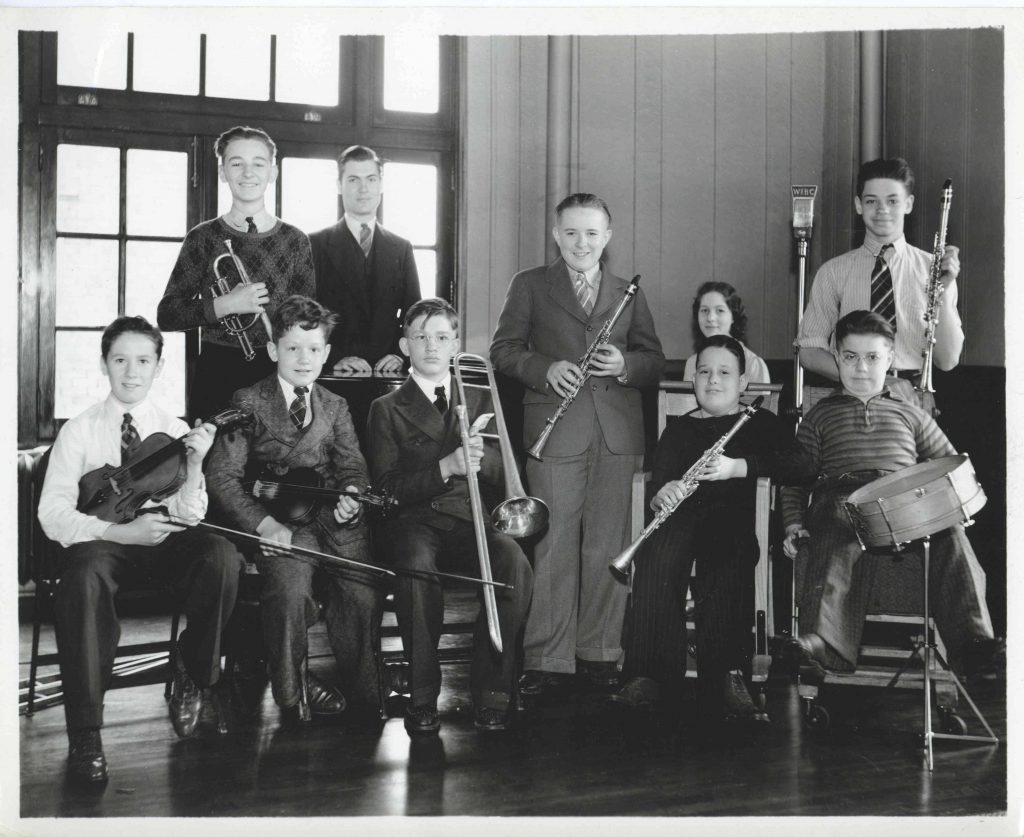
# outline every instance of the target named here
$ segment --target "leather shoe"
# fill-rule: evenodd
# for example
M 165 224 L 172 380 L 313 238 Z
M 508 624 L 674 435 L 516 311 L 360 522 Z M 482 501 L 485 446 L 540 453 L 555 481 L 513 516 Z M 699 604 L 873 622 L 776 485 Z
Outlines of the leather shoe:
M 797 670 L 801 677 L 809 682 L 819 684 L 824 681 L 826 673 L 824 665 L 826 649 L 824 641 L 815 633 L 808 633 L 795 636 L 787 639 L 782 648 L 783 657 Z
M 599 661 L 577 660 L 577 671 L 594 685 L 603 687 L 616 686 L 619 682 L 619 671 L 615 662 L 609 661 Z
M 404 722 L 406 731 L 411 735 L 427 735 L 439 733 L 440 723 L 436 703 L 417 707 L 411 705 L 407 707 Z
M 1005 672 L 1006 656 L 1006 644 L 1004 639 L 1000 637 L 991 638 L 983 637 L 976 637 L 966 643 L 961 651 L 961 657 L 964 674 L 967 679 L 982 680 L 995 680 L 1001 672 Z
M 169 714 L 175 731 L 180 738 L 188 738 L 194 736 L 203 706 L 203 690 L 199 688 L 186 671 L 179 648 L 172 655 L 174 659 L 174 670 L 171 695 L 169 702 Z
M 660 687 L 655 679 L 647 677 L 633 677 L 626 682 L 622 688 L 608 696 L 609 701 L 626 706 L 633 709 L 651 709 L 660 699 Z
M 306 695 L 309 710 L 313 715 L 328 716 L 338 715 L 345 711 L 347 703 L 343 695 L 336 689 L 324 683 L 309 672 L 307 679 Z
M 503 710 L 480 706 L 475 708 L 474 713 L 474 724 L 477 729 L 483 731 L 499 731 L 507 729 L 509 722 L 509 713 L 507 709 Z
M 227 734 L 229 730 L 227 716 L 221 698 L 222 697 L 220 688 L 215 686 L 203 689 L 203 701 L 199 719 L 199 725 L 214 727 L 218 734 Z
M 408 666 L 400 664 L 394 665 L 381 664 L 382 682 L 385 690 L 385 694 L 392 693 L 409 695 L 411 690 L 409 678 L 409 670 Z
M 535 697 L 564 688 L 570 676 L 553 672 L 537 670 L 527 670 L 520 679 L 519 684 L 520 693 L 525 696 Z
M 734 671 L 726 673 L 724 682 L 723 697 L 724 706 L 727 716 L 739 719 L 753 719 L 758 716 L 758 710 L 753 702 L 741 673 Z
M 69 777 L 75 781 L 93 785 L 108 781 L 107 764 L 103 751 L 101 737 L 99 729 L 85 729 L 83 730 L 68 731 L 69 743 L 69 752 L 67 762 L 67 772 Z

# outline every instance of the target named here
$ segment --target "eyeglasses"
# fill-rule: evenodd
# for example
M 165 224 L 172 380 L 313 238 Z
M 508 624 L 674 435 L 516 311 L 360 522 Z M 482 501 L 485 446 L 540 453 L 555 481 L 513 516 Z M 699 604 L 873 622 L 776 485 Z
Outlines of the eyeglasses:
M 444 334 L 439 335 L 415 334 L 408 339 L 420 347 L 425 347 L 428 343 L 432 342 L 442 348 L 448 347 L 455 338 L 453 336 Z
M 853 352 L 846 351 L 838 353 L 839 360 L 847 367 L 857 367 L 862 360 L 867 367 L 877 367 L 880 363 L 888 361 L 888 356 L 874 352 L 870 352 L 863 355 Z

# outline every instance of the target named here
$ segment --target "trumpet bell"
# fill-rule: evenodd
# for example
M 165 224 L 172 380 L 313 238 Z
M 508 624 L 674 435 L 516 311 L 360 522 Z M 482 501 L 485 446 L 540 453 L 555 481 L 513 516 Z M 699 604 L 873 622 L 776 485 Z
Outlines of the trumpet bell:
M 497 531 L 517 539 L 531 536 L 545 529 L 549 520 L 549 510 L 546 504 L 538 498 L 528 496 L 510 497 L 496 506 L 491 515 L 492 524 Z

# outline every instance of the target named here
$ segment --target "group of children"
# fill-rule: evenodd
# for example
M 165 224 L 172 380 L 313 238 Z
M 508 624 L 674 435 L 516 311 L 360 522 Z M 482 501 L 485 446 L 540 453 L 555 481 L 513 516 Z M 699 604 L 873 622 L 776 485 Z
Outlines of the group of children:
M 122 577 L 143 567 L 188 582 L 187 627 L 175 648 L 171 716 L 179 736 L 193 735 L 200 720 L 219 716 L 220 635 L 233 609 L 243 557 L 232 542 L 194 527 L 208 512 L 223 525 L 261 541 L 254 559 L 262 579 L 261 618 L 273 695 L 286 720 L 379 706 L 389 682 L 378 656 L 383 590 L 376 575 L 362 568 L 328 573 L 289 549 L 295 546 L 404 571 L 394 583 L 396 613 L 410 672 L 406 729 L 413 735 L 437 733 L 441 676 L 437 652 L 444 597 L 434 569 L 476 565 L 467 476 L 475 472 L 485 491 L 502 486 L 500 453 L 476 435 L 464 449 L 454 411 L 460 400 L 449 366 L 459 347 L 458 315 L 443 299 L 420 300 L 406 310 L 399 347 L 412 368 L 402 387 L 371 404 L 364 453 L 345 401 L 318 385 L 337 317 L 312 297 L 307 242 L 292 273 L 277 270 L 273 254 L 252 261 L 255 283 L 215 299 L 182 300 L 204 281 L 200 236 L 231 236 L 245 254 L 248 238 L 287 236 L 291 228 L 262 211 L 262 192 L 277 173 L 271 145 L 246 133 L 217 146 L 234 201 L 231 213 L 189 233 L 159 315 L 177 328 L 216 322 L 227 313 L 270 314 L 264 376 L 243 381 L 201 364 L 202 385 L 250 415 L 245 425 L 222 433 L 193 409 L 195 428 L 162 412 L 147 396 L 163 365 L 161 332 L 139 317 L 120 317 L 103 332 L 101 366 L 111 385 L 109 397 L 65 425 L 54 444 L 38 513 L 45 532 L 66 547 L 57 599 L 57 634 L 64 682 L 71 776 L 99 783 L 108 775 L 100 735 L 103 696 L 119 634 L 113 601 Z M 796 439 L 779 418 L 762 409 L 701 472 L 699 487 L 648 541 L 636 560 L 631 603 L 606 566 L 628 539 L 629 484 L 644 451 L 639 389 L 658 382 L 665 362 L 641 291 L 587 371 L 590 379 L 551 436 L 543 461 L 528 464 L 529 491 L 548 503 L 553 517 L 530 562 L 518 542 L 487 527 L 490 553 L 504 652 L 491 648 L 482 606 L 476 629 L 471 686 L 477 728 L 505 729 L 518 692 L 527 698 L 557 689 L 576 671 L 616 690 L 611 699 L 632 708 L 677 704 L 686 666 L 686 595 L 694 562 L 700 709 L 710 715 L 756 715 L 743 681 L 753 569 L 758 553 L 752 513 L 756 477 L 804 488 L 785 493 L 786 554 L 803 538 L 808 584 L 801 594 L 801 632 L 788 651 L 806 673 L 853 666 L 872 564 L 859 553 L 840 500 L 876 475 L 953 451 L 930 415 L 892 392 L 886 374 L 895 360 L 893 328 L 885 318 L 861 308 L 837 318 L 831 352 L 841 389 L 810 411 Z M 528 445 L 582 371 L 574 363 L 627 286 L 600 261 L 612 217 L 601 199 L 580 193 L 560 203 L 553 233 L 562 255 L 552 264 L 515 276 L 490 349 L 495 368 L 525 383 L 525 440 Z M 737 421 L 747 383 L 767 381 L 767 366 L 743 345 L 745 318 L 736 290 L 724 283 L 706 283 L 693 301 L 697 351 L 685 366 L 694 381 L 696 406 L 667 425 L 655 456 L 652 509 L 681 499 L 681 475 Z M 138 440 L 158 430 L 184 439 L 185 478 L 177 492 L 134 520 L 101 521 L 77 510 L 79 479 L 104 463 L 130 462 Z M 938 627 L 964 658 L 996 646 L 984 598 L 984 575 L 959 526 L 935 541 Z M 284 481 L 296 469 L 312 469 L 336 496 L 306 522 L 280 519 L 251 494 L 251 480 L 266 473 Z M 319 614 L 322 600 L 341 690 L 308 673 L 306 633 Z M 398 500 L 398 511 L 373 537 L 356 494 L 371 485 Z M 487 398 L 468 395 L 472 415 L 488 411 Z M 227 349 L 228 338 L 215 330 L 203 340 Z M 525 628 L 522 681 L 516 647 Z

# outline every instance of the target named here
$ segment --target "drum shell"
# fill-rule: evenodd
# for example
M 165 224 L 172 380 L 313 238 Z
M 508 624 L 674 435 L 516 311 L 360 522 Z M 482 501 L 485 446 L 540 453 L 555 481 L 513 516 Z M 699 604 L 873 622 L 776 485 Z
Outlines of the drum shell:
M 970 524 L 972 516 L 984 506 L 987 500 L 968 455 L 962 454 L 940 458 L 905 468 L 873 481 L 851 493 L 846 501 L 846 509 L 864 547 L 896 547 L 939 532 L 958 524 Z

